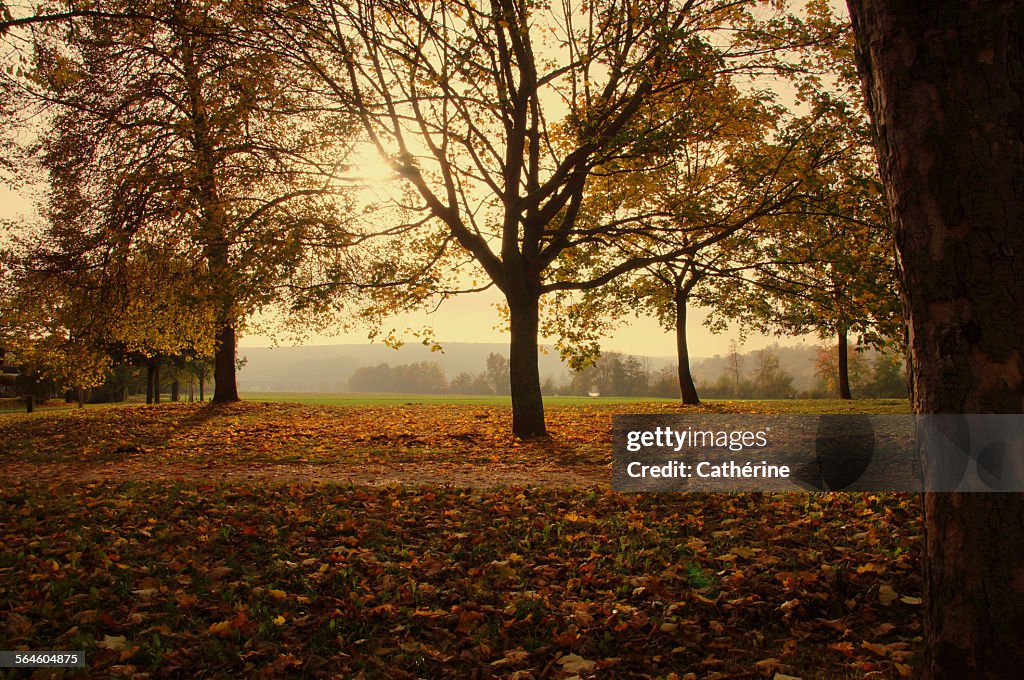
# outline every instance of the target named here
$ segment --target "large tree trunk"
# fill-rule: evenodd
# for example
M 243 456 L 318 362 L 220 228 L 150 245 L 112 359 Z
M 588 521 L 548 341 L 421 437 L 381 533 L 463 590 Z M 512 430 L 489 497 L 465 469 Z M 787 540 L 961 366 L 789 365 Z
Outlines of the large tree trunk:
M 217 344 L 214 360 L 214 393 L 212 401 L 220 403 L 239 401 L 236 380 L 236 342 L 235 329 L 228 323 L 224 323 L 217 334 Z
M 840 399 L 847 400 L 852 399 L 849 376 L 848 347 L 848 335 L 847 330 L 844 326 L 840 326 L 838 330 L 838 395 Z
M 161 387 L 160 364 L 159 362 L 154 362 L 153 367 L 153 404 L 160 404 Z
M 218 306 L 215 323 L 214 388 L 213 402 L 223 403 L 239 401 L 236 382 L 236 332 L 237 315 L 232 282 L 234 278 L 230 260 L 230 240 L 228 232 L 228 217 L 218 189 L 217 167 L 219 160 L 214 150 L 213 134 L 210 129 L 209 113 L 198 65 L 190 37 L 181 36 L 182 62 L 191 110 L 192 133 L 191 138 L 194 152 L 195 184 L 192 188 L 198 200 L 202 217 L 203 242 L 210 284 Z
M 701 403 L 694 383 L 690 366 L 686 329 L 687 303 L 687 296 L 685 292 L 677 288 L 675 295 L 675 326 L 678 372 L 681 400 L 683 404 L 696 405 Z
M 510 357 L 509 362 L 513 417 L 513 433 L 522 439 L 547 436 L 538 363 L 539 300 L 535 296 L 509 297 L 510 321 Z
M 849 0 L 867 102 L 876 133 L 879 161 L 893 215 L 908 314 L 913 407 L 920 413 L 1021 413 L 1024 408 L 1024 192 L 1024 3 L 1014 0 L 943 1 L 932 4 L 909 0 Z M 926 493 L 924 562 L 926 606 L 924 678 L 1018 678 L 1024 668 L 1024 493 L 958 494 Z

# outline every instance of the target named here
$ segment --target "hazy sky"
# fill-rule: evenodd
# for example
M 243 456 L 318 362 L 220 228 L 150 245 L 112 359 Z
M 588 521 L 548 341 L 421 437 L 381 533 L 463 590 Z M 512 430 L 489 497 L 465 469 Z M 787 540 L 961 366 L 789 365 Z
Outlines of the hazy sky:
M 395 327 L 414 327 L 431 326 L 440 342 L 479 342 L 508 343 L 508 334 L 495 329 L 501 322 L 494 306 L 503 300 L 499 291 L 489 291 L 459 296 L 448 300 L 433 314 L 410 314 L 392 318 Z M 603 350 L 650 356 L 675 356 L 675 335 L 662 329 L 655 320 L 648 318 L 632 318 L 602 344 Z M 700 324 L 705 314 L 700 310 L 692 310 L 688 333 L 691 357 L 707 357 L 726 353 L 732 339 L 739 339 L 738 329 L 714 336 Z M 780 345 L 803 343 L 818 344 L 816 337 L 770 337 L 751 333 L 742 345 L 744 350 L 760 349 L 777 341 Z M 365 330 L 331 336 L 315 336 L 305 344 L 368 343 Z M 251 335 L 242 338 L 239 344 L 243 347 L 269 346 L 271 338 Z M 553 344 L 553 339 L 548 339 L 546 344 Z

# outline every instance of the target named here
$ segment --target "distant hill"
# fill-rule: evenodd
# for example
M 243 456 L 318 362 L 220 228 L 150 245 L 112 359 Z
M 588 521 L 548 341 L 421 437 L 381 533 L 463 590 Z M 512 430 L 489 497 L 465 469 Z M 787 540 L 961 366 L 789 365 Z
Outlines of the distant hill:
M 508 345 L 503 343 L 444 343 L 444 352 L 431 352 L 427 347 L 417 344 L 407 344 L 396 350 L 380 344 L 356 345 L 352 344 L 316 346 L 265 348 L 239 348 L 239 356 L 246 358 L 247 362 L 238 374 L 239 389 L 247 391 L 326 392 L 348 392 L 348 379 L 358 368 L 386 363 L 392 366 L 425 361 L 437 362 L 444 370 L 449 380 L 464 371 L 475 375 L 485 370 L 487 356 L 492 352 L 508 357 Z M 569 372 L 555 351 L 540 356 L 540 372 L 542 381 L 550 376 L 557 382 L 565 381 Z
M 348 380 L 358 368 L 386 363 L 392 366 L 427 361 L 440 363 L 449 381 L 463 371 L 475 375 L 485 370 L 487 356 L 492 352 L 508 357 L 508 345 L 503 343 L 444 343 L 444 352 L 432 352 L 421 344 L 407 344 L 396 350 L 380 344 L 351 344 L 266 348 L 240 347 L 239 355 L 247 360 L 238 375 L 239 388 L 246 392 L 349 392 Z M 793 376 L 793 386 L 798 390 L 809 390 L 814 384 L 814 363 L 817 347 L 810 345 L 775 346 L 770 349 L 779 357 L 781 369 Z M 696 382 L 713 382 L 727 367 L 728 361 L 723 354 L 710 357 L 694 358 L 691 362 Z M 550 377 L 557 385 L 570 381 L 571 371 L 561 362 L 556 350 L 540 355 L 540 373 L 542 382 Z M 651 373 L 676 364 L 675 356 L 645 357 Z M 758 350 L 743 353 L 743 372 L 749 372 L 755 367 Z

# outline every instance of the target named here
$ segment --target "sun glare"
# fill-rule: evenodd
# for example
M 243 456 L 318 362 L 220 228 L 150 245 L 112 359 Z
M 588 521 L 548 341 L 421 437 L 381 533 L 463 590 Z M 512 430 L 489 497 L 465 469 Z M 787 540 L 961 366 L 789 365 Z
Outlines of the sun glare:
M 382 159 L 373 145 L 368 143 L 362 143 L 355 148 L 351 158 L 349 174 L 353 180 L 370 188 L 380 188 L 395 180 L 396 174 L 386 161 Z

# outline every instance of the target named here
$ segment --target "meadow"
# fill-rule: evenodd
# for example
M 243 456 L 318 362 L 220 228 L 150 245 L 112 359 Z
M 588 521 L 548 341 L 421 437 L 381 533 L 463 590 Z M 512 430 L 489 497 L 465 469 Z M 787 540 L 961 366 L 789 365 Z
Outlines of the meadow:
M 52 677 L 556 678 L 897 678 L 913 676 L 921 644 L 920 509 L 917 496 L 902 494 L 620 494 L 610 490 L 610 415 L 626 412 L 906 412 L 906 401 L 712 402 L 697 408 L 662 402 L 591 399 L 549 403 L 550 441 L 518 441 L 509 432 L 509 407 L 499 399 L 455 403 L 408 395 L 304 395 L 309 401 L 250 401 L 220 406 L 181 403 L 59 410 L 0 416 L 0 452 L 7 481 L 0 493 L 0 640 L 3 648 L 84 650 L 88 665 Z

